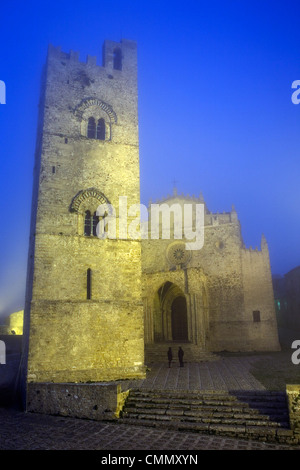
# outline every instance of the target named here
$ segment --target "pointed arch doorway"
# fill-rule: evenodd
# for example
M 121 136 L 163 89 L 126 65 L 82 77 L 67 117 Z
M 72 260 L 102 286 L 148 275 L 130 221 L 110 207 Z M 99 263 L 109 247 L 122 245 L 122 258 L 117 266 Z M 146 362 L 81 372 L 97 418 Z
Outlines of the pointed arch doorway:
M 185 296 L 182 290 L 175 284 L 167 281 L 159 288 L 157 293 L 158 303 L 156 330 L 156 340 L 161 341 L 189 341 L 188 334 L 188 323 L 187 304 Z

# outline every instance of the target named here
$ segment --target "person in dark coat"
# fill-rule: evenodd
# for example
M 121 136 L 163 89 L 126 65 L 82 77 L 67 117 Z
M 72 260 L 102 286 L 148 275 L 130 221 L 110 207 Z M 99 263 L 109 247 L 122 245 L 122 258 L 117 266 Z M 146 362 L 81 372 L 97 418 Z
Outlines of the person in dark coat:
M 183 367 L 184 365 L 183 360 L 184 352 L 181 347 L 179 347 L 178 354 L 179 361 L 180 365 L 180 367 Z
M 167 355 L 168 356 L 169 368 L 171 367 L 171 363 L 173 358 L 172 350 L 171 347 L 169 347 Z

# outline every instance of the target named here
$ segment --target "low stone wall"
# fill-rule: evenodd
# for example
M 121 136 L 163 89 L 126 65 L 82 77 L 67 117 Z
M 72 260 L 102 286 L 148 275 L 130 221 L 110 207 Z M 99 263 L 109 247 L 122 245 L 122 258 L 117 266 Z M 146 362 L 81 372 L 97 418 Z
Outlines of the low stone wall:
M 63 383 L 28 383 L 27 390 L 26 411 L 55 415 L 98 420 L 110 420 L 117 419 L 125 398 L 129 391 L 125 391 L 121 389 L 121 385 L 116 383 L 99 383 L 85 384 Z
M 291 429 L 294 431 L 298 434 L 300 434 L 300 385 L 286 385 L 286 390 L 288 401 L 289 412 L 290 424 Z

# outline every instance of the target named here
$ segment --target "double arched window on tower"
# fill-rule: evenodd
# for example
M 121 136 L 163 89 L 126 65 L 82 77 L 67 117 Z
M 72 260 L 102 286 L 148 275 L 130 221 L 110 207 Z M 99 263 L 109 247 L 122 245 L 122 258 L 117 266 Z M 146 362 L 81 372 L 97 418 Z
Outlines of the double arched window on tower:
M 104 194 L 94 187 L 79 191 L 70 204 L 70 212 L 77 214 L 77 234 L 80 236 L 84 236 L 89 238 L 96 237 L 100 239 L 108 238 L 107 237 L 104 232 L 109 232 L 109 228 L 111 225 L 111 217 L 114 213 L 112 206 Z
M 87 137 L 93 139 L 101 140 L 105 140 L 105 133 L 106 135 L 105 128 L 105 121 L 102 117 L 96 121 L 97 120 L 93 117 L 88 118 L 87 133 Z
M 96 211 L 92 214 L 88 209 L 85 213 L 84 226 L 84 235 L 87 236 L 97 236 L 97 225 L 99 221 L 99 216 L 97 216 Z
M 85 210 L 84 221 L 84 235 L 87 236 L 100 237 L 101 239 L 101 234 L 97 233 L 97 226 L 100 220 L 100 218 L 96 212 L 92 212 L 88 210 L 86 212 Z M 103 217 L 100 217 L 103 218 L 107 217 L 107 212 L 106 211 Z M 105 224 L 104 231 L 105 232 L 107 232 L 107 227 Z

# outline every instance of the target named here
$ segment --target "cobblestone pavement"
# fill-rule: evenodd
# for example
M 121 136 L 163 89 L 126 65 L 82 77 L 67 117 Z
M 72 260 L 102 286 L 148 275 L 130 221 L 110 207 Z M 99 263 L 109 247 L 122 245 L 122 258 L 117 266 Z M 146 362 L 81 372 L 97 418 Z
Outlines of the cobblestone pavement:
M 221 450 L 291 450 L 296 448 L 283 445 L 259 442 L 248 440 L 237 439 L 177 431 L 163 430 L 121 424 L 121 425 L 72 418 L 26 413 L 14 409 L 0 408 L 0 450 L 87 450 L 138 451 L 142 450 L 179 452 L 180 451 Z
M 156 389 L 160 390 L 164 389 L 169 390 L 175 389 L 180 390 L 216 390 L 220 391 L 239 390 L 265 390 L 265 387 L 249 372 L 253 362 L 259 360 L 259 356 L 244 356 L 222 357 L 215 361 L 210 361 L 195 363 L 185 363 L 184 367 L 180 368 L 175 360 L 169 369 L 167 363 L 163 364 L 150 364 L 146 379 L 125 383 L 130 387 L 155 390 Z

